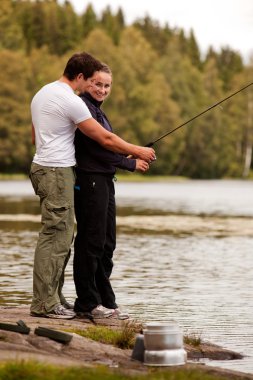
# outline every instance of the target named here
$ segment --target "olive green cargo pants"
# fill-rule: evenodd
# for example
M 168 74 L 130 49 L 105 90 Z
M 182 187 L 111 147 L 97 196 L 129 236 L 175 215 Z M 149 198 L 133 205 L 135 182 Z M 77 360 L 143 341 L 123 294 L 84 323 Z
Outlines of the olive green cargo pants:
M 35 252 L 34 260 L 33 279 L 33 297 L 31 307 L 31 312 L 38 314 L 42 314 L 52 311 L 57 304 L 64 303 L 65 300 L 62 294 L 62 289 L 64 282 L 64 271 L 70 256 L 70 247 L 73 239 L 74 229 L 74 173 L 72 167 L 47 167 L 32 163 L 30 174 L 30 178 L 35 192 L 40 198 L 42 228 L 40 232 Z

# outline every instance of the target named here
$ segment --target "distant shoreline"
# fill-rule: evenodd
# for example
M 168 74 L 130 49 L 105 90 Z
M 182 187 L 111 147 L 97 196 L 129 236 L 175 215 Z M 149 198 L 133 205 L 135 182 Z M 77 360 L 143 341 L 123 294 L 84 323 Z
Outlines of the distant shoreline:
M 116 173 L 115 177 L 115 181 L 126 182 L 139 182 L 137 183 L 146 182 L 176 182 L 199 181 L 241 181 L 252 181 L 253 178 L 249 178 L 245 179 L 241 178 L 218 178 L 208 179 L 196 178 L 194 179 L 186 177 L 180 176 L 152 175 L 136 173 L 128 173 L 124 174 L 120 173 Z M 4 173 L 0 173 L 0 181 L 7 181 L 14 180 L 12 181 L 25 180 L 29 180 L 29 176 L 23 173 L 16 173 L 10 174 Z

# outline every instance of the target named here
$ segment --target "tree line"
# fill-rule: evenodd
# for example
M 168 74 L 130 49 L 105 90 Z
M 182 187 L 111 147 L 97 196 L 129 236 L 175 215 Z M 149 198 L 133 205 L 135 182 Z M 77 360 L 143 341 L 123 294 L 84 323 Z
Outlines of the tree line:
M 148 16 L 136 20 L 130 25 L 126 25 L 123 11 L 120 7 L 114 14 L 108 5 L 100 15 L 96 14 L 91 3 L 87 3 L 86 8 L 82 14 L 77 14 L 68 0 L 62 6 L 55 0 L 1 0 L 0 20 L 0 172 L 11 173 L 23 172 L 28 173 L 34 150 L 31 141 L 30 103 L 33 96 L 43 85 L 60 77 L 69 56 L 78 51 L 87 51 L 108 64 L 113 72 L 113 87 L 111 96 L 103 106 L 117 134 L 130 142 L 145 145 L 247 84 L 251 82 L 253 70 L 252 62 L 246 64 L 239 53 L 226 46 L 217 51 L 211 47 L 203 58 L 193 31 L 187 34 L 180 28 L 171 28 L 168 24 L 162 25 Z M 155 147 L 158 159 L 149 172 L 154 175 L 178 175 L 197 178 L 249 177 L 252 169 L 253 117 L 253 98 L 252 87 L 249 88 L 157 143 Z

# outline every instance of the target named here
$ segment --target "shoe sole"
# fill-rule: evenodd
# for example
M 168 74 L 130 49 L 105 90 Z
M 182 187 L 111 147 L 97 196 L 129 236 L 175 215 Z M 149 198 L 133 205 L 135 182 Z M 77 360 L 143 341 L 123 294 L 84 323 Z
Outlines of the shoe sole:
M 47 314 L 41 314 L 31 313 L 29 314 L 33 317 L 44 318 L 59 319 L 63 319 L 68 320 L 72 319 L 76 317 L 76 315 L 65 315 L 49 314 L 51 313 Z
M 107 315 L 103 314 L 104 315 L 97 315 L 91 314 L 94 320 L 95 319 L 105 319 L 110 317 L 114 314 L 112 313 L 108 313 Z
M 122 316 L 121 316 L 116 317 L 120 320 L 125 320 L 130 318 L 129 315 L 124 315 Z
M 112 319 L 125 320 L 130 318 L 129 315 L 124 314 L 126 315 L 120 315 L 122 316 L 115 314 L 114 313 L 111 317 Z
M 94 317 L 93 316 L 90 312 L 76 312 L 76 317 L 79 318 L 90 319 L 91 321 Z

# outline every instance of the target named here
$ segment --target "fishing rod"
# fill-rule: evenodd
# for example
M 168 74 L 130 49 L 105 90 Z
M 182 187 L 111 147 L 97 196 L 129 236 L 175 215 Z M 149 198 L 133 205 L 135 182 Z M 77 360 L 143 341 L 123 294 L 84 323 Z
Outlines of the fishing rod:
M 223 99 L 217 102 L 203 111 L 198 114 L 180 125 L 164 134 L 155 140 L 144 146 L 149 147 L 151 147 L 156 143 L 167 136 L 171 134 L 177 130 L 182 127 L 201 116 L 202 115 L 214 108 L 225 101 L 234 96 L 240 92 L 251 86 L 253 83 L 253 82 L 249 84 L 240 89 Z

